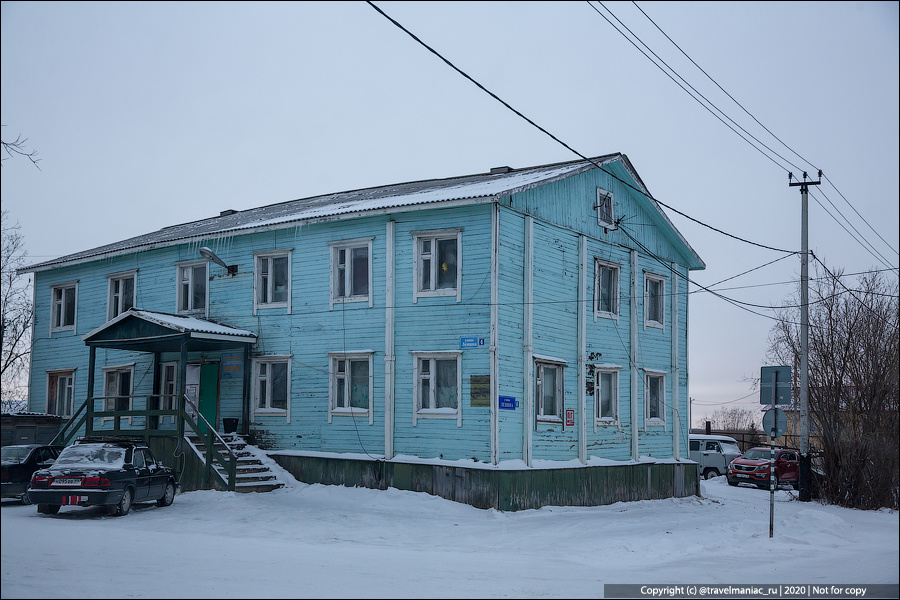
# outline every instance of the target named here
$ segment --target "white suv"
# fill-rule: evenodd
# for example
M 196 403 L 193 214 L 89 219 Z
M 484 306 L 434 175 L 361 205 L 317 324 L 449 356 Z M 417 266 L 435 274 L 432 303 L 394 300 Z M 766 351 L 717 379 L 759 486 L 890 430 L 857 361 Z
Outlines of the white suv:
M 706 479 L 726 474 L 728 465 L 741 454 L 737 441 L 732 437 L 713 435 L 690 434 L 690 458 L 699 464 L 699 473 Z

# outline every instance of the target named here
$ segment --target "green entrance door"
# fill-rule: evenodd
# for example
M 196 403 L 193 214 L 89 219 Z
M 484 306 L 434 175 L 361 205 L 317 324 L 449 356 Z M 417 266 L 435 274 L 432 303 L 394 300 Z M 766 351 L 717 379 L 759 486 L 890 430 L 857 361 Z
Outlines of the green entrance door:
M 217 420 L 219 373 L 219 363 L 207 363 L 203 364 L 187 364 L 187 396 L 197 404 L 200 412 L 211 425 L 215 427 Z M 207 433 L 207 426 L 198 418 L 199 430 L 201 434 Z M 188 406 L 188 413 L 194 413 L 192 409 Z

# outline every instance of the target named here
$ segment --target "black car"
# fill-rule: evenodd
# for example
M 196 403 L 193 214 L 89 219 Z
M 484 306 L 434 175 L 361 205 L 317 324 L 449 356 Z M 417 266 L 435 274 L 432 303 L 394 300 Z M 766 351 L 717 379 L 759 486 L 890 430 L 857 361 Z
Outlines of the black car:
M 91 506 L 104 505 L 110 515 L 126 515 L 134 502 L 156 502 L 160 506 L 168 506 L 173 502 L 176 491 L 176 480 L 173 470 L 157 461 L 148 447 L 131 441 L 96 439 L 82 439 L 62 451 L 52 467 L 36 471 L 33 475 L 27 493 L 30 502 L 38 504 L 38 513 L 56 514 L 63 505 Z
M 20 498 L 24 503 L 28 503 L 26 492 L 33 473 L 37 470 L 51 466 L 62 448 L 57 446 L 33 444 L 3 446 L 0 450 L 0 469 L 2 469 L 2 477 L 1 482 L 3 498 Z

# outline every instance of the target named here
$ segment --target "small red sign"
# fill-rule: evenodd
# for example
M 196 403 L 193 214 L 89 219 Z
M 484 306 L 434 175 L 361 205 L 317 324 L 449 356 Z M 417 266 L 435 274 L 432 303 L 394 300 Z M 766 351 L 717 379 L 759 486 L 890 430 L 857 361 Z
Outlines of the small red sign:
M 566 409 L 566 426 L 575 426 L 575 409 Z

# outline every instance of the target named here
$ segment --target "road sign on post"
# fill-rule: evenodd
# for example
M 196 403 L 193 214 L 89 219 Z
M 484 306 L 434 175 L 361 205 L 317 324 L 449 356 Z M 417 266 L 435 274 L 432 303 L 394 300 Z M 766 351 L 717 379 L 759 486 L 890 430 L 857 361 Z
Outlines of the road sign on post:
M 765 366 L 761 367 L 760 388 L 760 404 L 772 406 L 791 403 L 791 366 Z
M 765 412 L 762 422 L 764 431 L 770 438 L 774 439 L 779 437 L 785 433 L 787 426 L 787 420 L 784 411 L 778 408 L 772 408 Z

